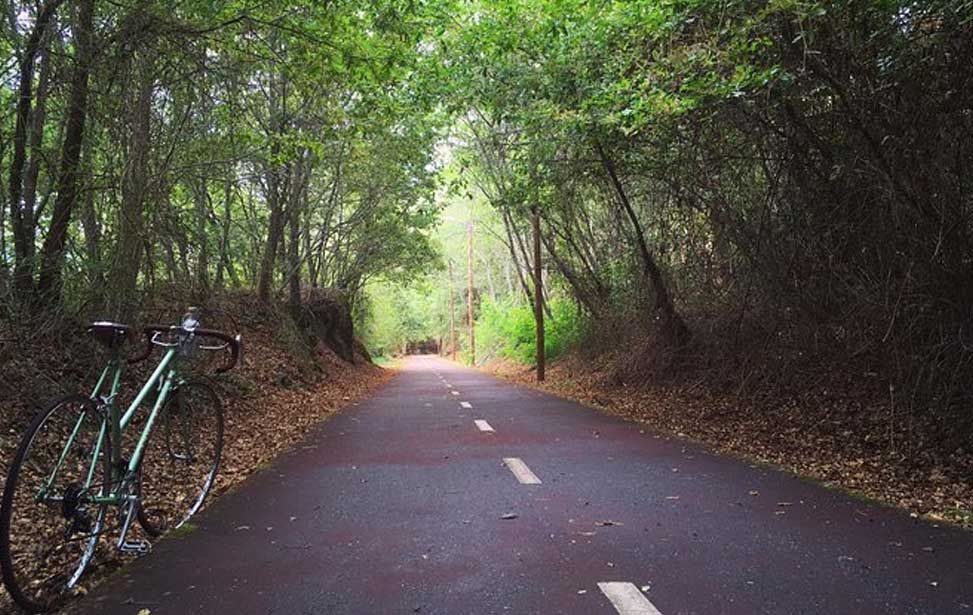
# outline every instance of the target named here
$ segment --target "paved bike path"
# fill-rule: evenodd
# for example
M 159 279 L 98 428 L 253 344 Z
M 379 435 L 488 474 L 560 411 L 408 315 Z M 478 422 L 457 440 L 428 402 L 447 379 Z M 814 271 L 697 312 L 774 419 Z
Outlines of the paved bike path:
M 707 453 L 702 447 L 657 435 L 643 427 L 431 357 L 416 357 L 388 384 L 356 407 L 348 408 L 315 430 L 305 442 L 213 504 L 195 520 L 200 530 L 183 537 L 164 539 L 153 551 L 95 589 L 80 605 L 81 613 L 134 615 L 145 607 L 152 615 L 217 614 L 610 614 L 808 614 L 973 613 L 973 534 L 914 520 L 904 513 L 871 505 L 777 472 Z

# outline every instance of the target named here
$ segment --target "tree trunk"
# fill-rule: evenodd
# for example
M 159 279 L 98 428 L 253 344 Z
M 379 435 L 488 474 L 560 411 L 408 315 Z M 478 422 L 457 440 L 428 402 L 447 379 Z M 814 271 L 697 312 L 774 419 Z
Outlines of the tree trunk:
M 450 335 L 449 337 L 451 360 L 456 361 L 456 340 L 455 317 L 453 277 L 453 262 L 450 258 L 448 261 L 448 282 L 449 304 L 449 317 Z
M 617 174 L 613 161 L 606 153 L 600 142 L 595 140 L 595 149 L 608 176 L 618 201 L 631 224 L 645 273 L 655 297 L 653 308 L 660 314 L 665 336 L 677 345 L 683 344 L 689 338 L 689 331 L 681 317 L 675 310 L 669 291 L 662 274 L 647 245 L 642 227 Z
M 162 243 L 166 258 L 166 271 L 169 285 L 173 287 L 177 284 L 177 267 L 174 243 L 168 235 L 164 235 L 163 238 Z
M 288 302 L 292 310 L 297 310 L 301 303 L 301 277 L 300 273 L 303 263 L 300 250 L 301 242 L 301 227 L 302 215 L 305 209 L 312 166 L 311 152 L 304 151 L 295 165 L 289 186 L 287 212 L 288 236 L 286 255 L 287 267 Z
M 486 276 L 487 292 L 491 302 L 496 303 L 497 301 L 497 294 L 493 276 L 492 258 L 483 263 L 485 264 L 484 271 Z
M 157 286 L 156 265 L 154 249 L 155 242 L 151 241 L 143 241 L 142 246 L 144 250 L 144 261 L 145 265 L 143 269 L 145 280 L 143 287 L 147 293 L 155 294 L 157 291 Z
M 532 309 L 534 305 L 533 294 L 523 274 L 525 267 L 521 265 L 520 259 L 517 252 L 517 241 L 515 238 L 516 230 L 509 212 L 505 209 L 501 209 L 501 213 L 508 239 L 507 244 L 511 258 L 514 264 L 518 280 L 521 287 L 528 302 Z
M 586 284 L 570 264 L 565 261 L 556 251 L 554 241 L 550 234 L 542 235 L 542 240 L 547 250 L 550 259 L 570 286 L 575 299 L 593 316 L 597 319 L 602 315 L 602 305 L 600 301 L 595 299 L 596 294 L 590 291 Z
M 282 175 L 286 170 L 277 159 L 280 153 L 286 122 L 286 84 L 279 74 L 272 74 L 269 90 L 269 103 L 270 125 L 267 135 L 270 141 L 270 149 L 266 164 L 266 199 L 270 212 L 266 238 L 258 276 L 257 292 L 259 301 L 265 304 L 270 304 L 276 259 L 280 246 L 285 221 L 284 214 L 284 198 L 281 187 L 286 187 L 287 181 Z
M 195 184 L 193 189 L 194 199 L 196 259 L 194 280 L 193 284 L 195 293 L 199 296 L 205 296 L 209 288 L 209 249 L 206 231 L 207 221 L 210 215 L 210 203 L 209 188 L 205 178 L 201 178 L 198 184 Z
M 20 75 L 13 141 L 13 149 L 8 180 L 8 200 L 16 261 L 14 279 L 15 287 L 26 295 L 32 284 L 33 234 L 28 232 L 26 225 L 28 218 L 23 203 L 24 178 L 29 124 L 33 99 L 32 89 L 35 60 L 41 51 L 47 30 L 62 0 L 51 0 L 42 7 L 37 17 L 34 29 L 26 42 L 20 64 Z M 33 220 L 32 211 L 29 220 Z
M 474 302 L 474 277 L 473 258 L 474 254 L 473 249 L 474 226 L 471 221 L 468 225 L 468 311 L 469 341 L 470 359 L 471 365 L 475 365 L 475 335 Z
M 26 290 L 30 287 L 35 251 L 35 239 L 37 222 L 41 212 L 36 206 L 37 200 L 37 190 L 41 163 L 44 131 L 46 118 L 46 106 L 51 76 L 51 55 L 48 45 L 50 36 L 46 35 L 43 38 L 43 48 L 41 54 L 39 83 L 36 95 L 36 102 L 31 121 L 30 148 L 30 155 L 24 179 L 23 202 L 18 222 L 24 252 L 18 260 L 15 276 L 20 290 Z
M 278 168 L 271 168 L 268 173 L 267 182 L 267 200 L 270 211 L 267 234 L 258 279 L 258 298 L 262 303 L 269 304 L 273 279 L 274 266 L 282 233 L 283 221 L 283 210 L 281 202 L 279 187 Z M 272 161 L 270 164 L 275 165 Z
M 78 15 L 74 31 L 76 51 L 75 64 L 67 107 L 67 120 L 61 158 L 60 173 L 56 190 L 57 194 L 48 233 L 43 245 L 37 290 L 39 295 L 45 298 L 48 306 L 60 306 L 63 257 L 71 215 L 77 200 L 80 155 L 84 141 L 90 67 L 93 51 L 92 39 L 94 0 L 78 0 Z
M 135 96 L 131 103 L 129 140 L 127 158 L 122 179 L 122 190 L 119 220 L 117 249 L 112 269 L 109 275 L 111 316 L 120 322 L 127 322 L 131 317 L 138 303 L 137 292 L 137 283 L 143 249 L 142 242 L 145 196 L 148 191 L 148 167 L 150 147 L 151 105 L 154 81 L 150 69 L 150 61 L 143 59 L 139 62 Z
M 227 179 L 224 188 L 224 196 L 218 259 L 215 277 L 215 283 L 216 287 L 222 289 L 224 285 L 224 276 L 226 271 L 229 270 L 233 278 L 232 265 L 229 260 L 228 252 L 229 236 L 231 221 L 231 212 L 232 198 L 234 190 L 234 185 L 231 179 Z
M 541 254 L 541 238 L 540 217 L 538 208 L 536 204 L 532 207 L 532 215 L 534 282 L 536 300 L 534 308 L 536 339 L 536 360 L 537 366 L 536 377 L 538 382 L 543 382 L 545 378 L 545 341 L 544 312 L 543 307 L 544 301 Z
M 6 237 L 6 215 L 9 209 L 7 202 L 7 192 L 0 189 L 0 289 L 6 290 L 6 284 L 8 271 L 8 257 Z M 0 139 L 0 162 L 6 158 L 7 139 Z
M 300 251 L 301 196 L 303 189 L 301 178 L 303 174 L 300 164 L 291 190 L 288 209 L 288 237 L 287 256 L 289 272 L 288 279 L 288 302 L 291 309 L 294 313 L 300 308 L 301 300 L 300 291 L 301 287 L 300 278 L 300 270 L 301 266 Z
M 85 256 L 89 272 L 88 281 L 90 292 L 90 301 L 95 312 L 104 307 L 104 298 L 105 282 L 101 254 L 101 225 L 95 203 L 95 191 L 92 185 L 94 170 L 92 139 L 90 133 L 85 142 L 82 155 L 82 165 L 85 187 L 81 197 L 81 222 L 84 238 Z

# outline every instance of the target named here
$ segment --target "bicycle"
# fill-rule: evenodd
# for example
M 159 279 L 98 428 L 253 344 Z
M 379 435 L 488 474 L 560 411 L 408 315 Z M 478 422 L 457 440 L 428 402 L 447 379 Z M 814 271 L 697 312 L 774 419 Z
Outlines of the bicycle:
M 147 345 L 141 355 L 123 360 L 120 349 L 132 333 L 131 327 L 111 322 L 95 322 L 86 329 L 109 351 L 109 358 L 90 396 L 68 395 L 54 399 L 37 413 L 22 439 L 7 476 L 0 511 L 0 566 L 3 582 L 14 601 L 29 612 L 51 611 L 80 590 L 78 583 L 93 558 L 101 540 L 114 529 L 120 529 L 114 548 L 124 553 L 146 554 L 152 546 L 148 541 L 128 538 L 136 520 L 150 538 L 184 525 L 201 507 L 218 473 L 223 440 L 222 403 L 213 388 L 203 380 L 186 379 L 179 370 L 180 363 L 203 350 L 230 350 L 229 358 L 216 372 L 223 373 L 239 364 L 242 347 L 241 337 L 201 328 L 197 311 L 192 307 L 179 326 L 151 325 L 142 330 Z M 125 365 L 147 360 L 157 346 L 164 349 L 164 355 L 123 414 L 116 402 Z M 141 406 L 155 396 L 129 458 L 123 455 L 123 438 Z M 117 527 L 108 523 L 110 507 L 117 508 Z M 146 481 L 146 470 L 162 476 L 160 482 Z

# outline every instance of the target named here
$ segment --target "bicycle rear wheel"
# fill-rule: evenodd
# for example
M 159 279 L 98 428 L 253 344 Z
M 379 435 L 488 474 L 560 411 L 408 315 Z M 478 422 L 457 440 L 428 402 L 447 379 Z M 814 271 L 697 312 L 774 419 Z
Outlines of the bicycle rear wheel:
M 211 489 L 219 468 L 223 441 L 223 418 L 221 402 L 213 388 L 204 382 L 195 381 L 182 384 L 175 388 L 163 406 L 147 445 L 141 463 L 141 503 L 138 520 L 149 535 L 156 536 L 183 525 L 199 510 Z
M 110 489 L 111 468 L 109 439 L 106 422 L 88 397 L 71 395 L 54 400 L 37 414 L 23 437 L 9 470 L 0 509 L 0 565 L 4 584 L 15 602 L 27 611 L 40 612 L 54 609 L 75 590 L 83 572 L 94 556 L 104 524 L 106 505 L 90 503 L 89 496 L 107 494 Z

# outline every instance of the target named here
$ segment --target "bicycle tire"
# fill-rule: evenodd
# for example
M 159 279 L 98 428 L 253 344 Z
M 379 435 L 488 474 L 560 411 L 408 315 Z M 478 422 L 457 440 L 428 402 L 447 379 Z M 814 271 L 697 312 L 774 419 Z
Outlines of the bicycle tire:
M 220 467 L 224 430 L 222 404 L 215 390 L 206 382 L 196 380 L 181 384 L 173 390 L 160 412 L 157 426 L 150 435 L 144 456 L 140 463 L 140 493 L 141 503 L 138 513 L 138 522 L 150 536 L 157 537 L 169 530 L 181 527 L 200 510 L 211 490 Z M 183 493 L 172 496 L 170 489 L 180 486 Z M 204 453 L 194 452 L 194 445 L 203 445 Z M 194 464 L 197 470 L 196 474 L 186 471 Z M 181 480 L 173 480 L 177 474 Z
M 25 521 L 19 515 L 29 513 L 18 508 L 18 516 L 14 517 L 15 507 L 29 485 L 27 480 L 48 475 L 48 470 L 44 469 L 39 473 L 27 462 L 34 450 L 43 455 L 44 442 L 38 442 L 38 438 L 45 428 L 58 429 L 50 423 L 59 410 L 76 407 L 86 414 L 75 418 L 78 424 L 76 438 L 68 452 L 85 444 L 78 439 L 83 427 L 98 425 L 103 425 L 105 419 L 99 415 L 95 405 L 90 398 L 80 395 L 67 395 L 52 400 L 36 414 L 22 438 L 7 475 L 0 510 L 0 571 L 5 586 L 12 599 L 22 608 L 30 612 L 45 612 L 56 608 L 67 599 L 93 558 L 105 520 L 107 505 L 92 505 L 96 512 L 89 530 L 81 533 L 84 546 L 77 564 L 69 572 L 66 582 L 62 583 L 57 575 L 47 582 L 29 589 L 30 579 L 22 578 L 15 564 L 22 546 L 12 544 L 12 523 Z M 106 428 L 100 455 L 101 484 L 100 490 L 103 495 L 110 488 L 111 476 L 110 433 Z M 66 504 L 62 501 L 60 511 L 50 508 L 40 518 L 60 518 L 55 525 L 62 525 L 68 521 Z M 79 503 L 73 513 L 70 528 L 65 531 L 64 545 L 71 542 L 81 501 L 78 495 Z M 28 522 L 27 526 L 33 529 L 29 539 L 25 537 L 27 544 L 48 537 L 43 531 Z M 71 460 L 70 456 L 62 461 L 69 466 Z M 32 500 L 37 504 L 43 504 L 33 495 Z M 80 462 L 87 452 L 81 449 Z M 90 471 L 95 473 L 95 467 L 90 465 Z M 52 558 L 43 560 L 49 565 Z M 62 443 L 58 450 L 65 451 Z M 74 488 L 72 482 L 67 489 Z

